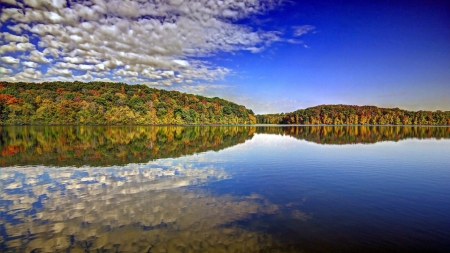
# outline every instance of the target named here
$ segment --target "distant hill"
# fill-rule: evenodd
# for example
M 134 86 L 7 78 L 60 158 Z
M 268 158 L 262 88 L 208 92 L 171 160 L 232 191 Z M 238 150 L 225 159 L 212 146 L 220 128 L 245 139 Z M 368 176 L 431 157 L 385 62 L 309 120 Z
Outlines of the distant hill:
M 77 124 L 96 125 L 115 125 L 130 124 L 147 125 L 170 124 L 279 124 L 372 125 L 450 125 L 450 111 L 409 111 L 396 108 L 379 108 L 375 106 L 335 105 L 321 105 L 288 113 L 256 115 L 244 106 L 217 97 L 212 98 L 173 91 L 151 88 L 144 85 L 130 85 L 123 83 L 113 83 L 95 82 L 85 83 L 77 81 L 73 82 L 17 83 L 0 82 L 0 125 L 73 125 Z
M 129 85 L 122 83 L 111 83 L 95 82 L 85 83 L 77 81 L 73 82 L 17 83 L 0 82 L 0 125 L 29 125 L 88 124 L 92 125 L 137 124 L 147 125 L 158 124 L 255 124 L 256 120 L 253 112 L 240 105 L 216 97 L 212 98 L 173 91 L 162 90 L 148 87 L 144 85 Z
M 375 106 L 338 105 L 320 105 L 305 109 L 301 109 L 290 113 L 274 114 L 257 115 L 257 122 L 261 124 L 308 124 L 315 125 L 319 124 L 332 125 L 342 125 L 346 124 L 351 125 L 450 125 L 450 111 L 409 111 L 396 108 L 379 108 Z

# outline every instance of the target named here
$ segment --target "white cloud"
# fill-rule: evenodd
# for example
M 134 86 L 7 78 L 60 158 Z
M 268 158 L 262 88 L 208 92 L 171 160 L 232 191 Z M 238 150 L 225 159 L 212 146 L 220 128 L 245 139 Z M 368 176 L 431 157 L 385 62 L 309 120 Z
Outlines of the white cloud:
M 122 69 L 119 70 L 114 72 L 118 75 L 125 76 L 133 76 L 137 77 L 138 75 L 138 73 L 134 71 L 129 71 Z
M 129 78 L 128 80 L 167 85 L 174 83 L 192 84 L 194 80 L 212 81 L 222 79 L 233 70 L 214 65 L 206 60 L 202 61 L 196 60 L 200 56 L 211 56 L 221 51 L 230 52 L 245 50 L 255 53 L 263 51 L 273 43 L 283 40 L 279 31 L 266 31 L 241 24 L 232 23 L 238 19 L 248 17 L 254 14 L 261 14 L 280 4 L 282 0 L 263 1 L 259 0 L 234 0 L 220 1 L 198 0 L 187 1 L 179 0 L 162 1 L 158 0 L 96 0 L 71 2 L 69 7 L 66 0 L 23 0 L 23 9 L 19 4 L 9 0 L 12 6 L 2 9 L 0 20 L 11 23 L 8 28 L 17 35 L 5 32 L 1 34 L 10 43 L 2 46 L 3 52 L 25 52 L 27 62 L 22 67 L 38 67 L 34 63 L 45 65 L 55 61 L 53 66 L 48 66 L 46 75 L 41 78 L 48 80 L 50 75 L 59 75 L 63 78 L 79 78 L 90 81 L 94 75 L 104 78 L 116 75 Z M 25 35 L 29 33 L 38 38 L 37 50 Z M 84 75 L 74 77 L 69 69 L 87 71 Z M 9 61 L 12 62 L 12 56 L 7 56 Z
M 8 74 L 13 72 L 11 69 L 0 67 L 0 73 L 4 74 Z
M 46 63 L 50 62 L 50 60 L 46 58 L 44 54 L 36 50 L 32 50 L 29 56 L 29 60 L 38 63 Z
M 173 61 L 173 62 L 181 67 L 189 67 L 190 64 L 188 64 L 190 63 L 184 60 L 180 60 L 176 59 L 174 60 Z
M 45 55 L 49 54 L 53 56 L 54 58 L 58 59 L 59 57 L 59 53 L 61 52 L 57 49 L 55 48 L 51 48 L 49 47 L 45 49 L 44 48 L 43 54 Z
M 311 25 L 304 25 L 302 26 L 295 26 L 293 27 L 294 31 L 294 36 L 301 36 L 310 32 L 316 29 L 315 28 L 315 27 Z
M 76 64 L 61 62 L 56 62 L 54 66 L 58 68 L 65 69 L 70 69 L 87 70 L 91 70 L 95 69 L 95 67 L 94 65 L 80 64 Z
M 19 23 L 19 24 L 8 26 L 7 25 L 8 29 L 9 29 L 19 34 L 22 33 L 22 29 L 27 30 L 32 29 L 26 24 Z
M 72 72 L 70 70 L 66 69 L 51 68 L 49 69 L 48 70 L 46 74 L 47 76 L 52 75 L 58 75 L 68 77 L 72 77 Z
M 174 71 L 163 71 L 161 75 L 164 77 L 169 78 L 174 77 Z
M 228 85 L 208 84 L 200 84 L 196 85 L 182 85 L 175 88 L 178 89 L 184 92 L 196 94 L 204 94 L 208 96 L 217 96 L 217 92 L 221 93 L 222 92 L 227 89 L 231 88 L 232 87 Z
M 0 48 L 0 52 L 4 53 L 7 52 L 17 52 L 15 51 L 23 52 L 36 49 L 34 48 L 36 47 L 32 44 L 27 42 L 28 43 L 20 43 L 10 42 L 9 44 L 1 46 Z
M 292 44 L 303 44 L 305 43 L 301 40 L 292 39 L 289 39 L 285 41 Z
M 42 73 L 39 71 L 32 68 L 26 68 L 21 72 L 20 72 L 13 76 L 9 76 L 5 78 L 4 77 L 5 81 L 9 81 L 14 82 L 21 81 L 40 80 L 42 77 Z
M 96 70 L 99 71 L 105 71 L 106 70 L 104 64 L 100 63 L 101 64 L 96 64 L 95 67 Z
M 5 56 L 0 58 L 2 62 L 6 63 L 7 64 L 16 64 L 20 62 L 20 60 L 12 57 L 10 56 Z
M 6 32 L 2 32 L 4 33 L 1 33 L 2 37 L 7 41 L 20 42 L 24 43 L 29 41 L 28 37 L 24 36 L 25 35 L 19 36 Z
M 26 61 L 27 62 L 22 62 L 22 65 L 26 66 L 30 68 L 35 68 L 39 65 L 38 64 L 34 62 Z
M 87 81 L 92 79 L 92 75 L 91 75 L 90 71 L 87 71 L 86 74 L 79 76 L 74 76 L 75 81 L 76 80 L 81 80 L 79 79 Z
M 57 8 L 62 8 L 66 6 L 66 1 L 64 0 L 24 0 L 23 3 L 31 7 L 38 8 L 44 8 L 48 7 Z

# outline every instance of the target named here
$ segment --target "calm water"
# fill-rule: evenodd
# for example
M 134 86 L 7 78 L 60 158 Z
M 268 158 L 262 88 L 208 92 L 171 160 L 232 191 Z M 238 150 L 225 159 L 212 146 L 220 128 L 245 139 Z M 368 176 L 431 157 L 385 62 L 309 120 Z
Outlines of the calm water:
M 227 127 L 135 127 L 0 127 L 0 184 L 0 252 L 80 252 L 91 251 L 114 252 L 423 252 L 450 252 L 450 127 L 287 127 L 267 126 Z

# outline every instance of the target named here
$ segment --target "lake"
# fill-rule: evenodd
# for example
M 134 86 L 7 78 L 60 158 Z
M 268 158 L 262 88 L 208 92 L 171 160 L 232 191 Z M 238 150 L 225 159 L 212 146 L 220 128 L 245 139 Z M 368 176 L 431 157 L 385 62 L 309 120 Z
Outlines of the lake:
M 268 126 L 40 126 L 0 127 L 0 190 L 0 252 L 7 252 L 228 252 L 450 252 L 450 127 L 372 126 Z

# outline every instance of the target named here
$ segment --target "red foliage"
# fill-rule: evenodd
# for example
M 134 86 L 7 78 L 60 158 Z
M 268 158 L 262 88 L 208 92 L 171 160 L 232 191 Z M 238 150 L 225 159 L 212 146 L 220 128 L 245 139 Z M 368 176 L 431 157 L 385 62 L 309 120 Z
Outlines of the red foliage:
M 101 92 L 98 90 L 88 90 L 88 92 L 92 95 L 96 96 L 100 96 Z
M 8 105 L 15 104 L 19 103 L 19 100 L 15 97 L 9 94 L 0 94 L 0 102 L 1 102 Z
M 57 88 L 56 91 L 57 93 L 61 93 L 65 90 L 62 88 Z
M 12 156 L 17 153 L 19 152 L 19 147 L 17 146 L 13 146 L 9 145 L 5 147 L 4 147 L 1 152 L 2 156 Z
M 79 96 L 75 96 L 73 99 L 74 102 L 79 102 L 83 101 Z

